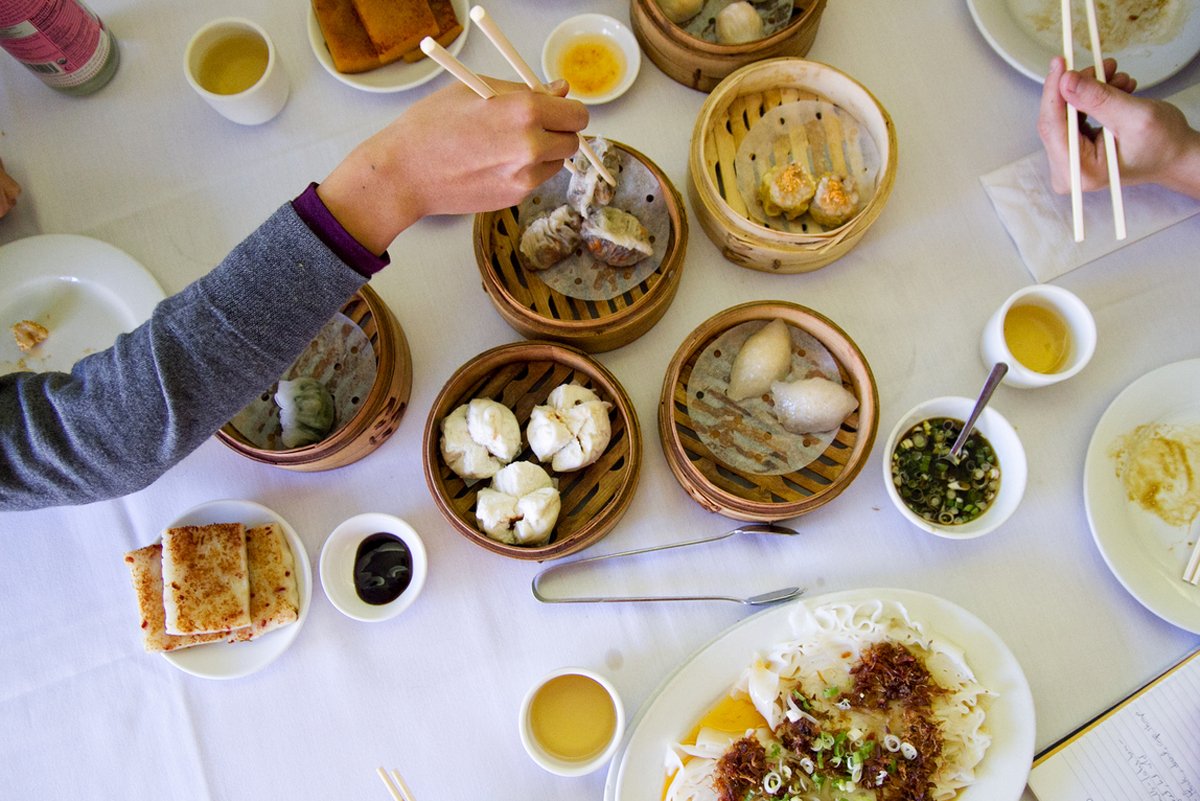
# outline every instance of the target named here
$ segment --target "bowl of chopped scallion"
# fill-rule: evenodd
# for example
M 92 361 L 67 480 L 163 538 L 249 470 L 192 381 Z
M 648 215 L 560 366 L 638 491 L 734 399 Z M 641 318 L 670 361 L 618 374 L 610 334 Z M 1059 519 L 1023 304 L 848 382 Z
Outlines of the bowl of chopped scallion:
M 971 397 L 940 397 L 919 404 L 898 421 L 888 440 L 883 463 L 885 485 L 896 508 L 915 526 L 932 534 L 953 539 L 975 538 L 996 529 L 1015 511 L 1023 495 L 1028 474 L 1024 448 L 1011 424 L 996 410 L 985 408 L 957 459 L 948 454 L 975 402 Z

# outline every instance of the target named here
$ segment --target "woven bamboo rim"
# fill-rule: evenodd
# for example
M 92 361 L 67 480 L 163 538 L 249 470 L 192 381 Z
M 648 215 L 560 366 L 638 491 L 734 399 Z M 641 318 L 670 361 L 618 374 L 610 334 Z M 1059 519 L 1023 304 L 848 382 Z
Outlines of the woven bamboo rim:
M 775 521 L 806 514 L 836 498 L 861 471 L 870 453 L 878 427 L 878 392 L 871 369 L 857 346 L 839 326 L 817 312 L 797 304 L 777 301 L 745 303 L 723 311 L 701 324 L 683 342 L 672 359 L 665 377 L 657 416 L 661 441 L 670 469 L 688 494 L 708 510 L 742 521 Z M 812 335 L 828 349 L 838 363 L 843 385 L 859 398 L 859 406 L 842 424 L 832 443 L 816 461 L 798 471 L 778 476 L 760 475 L 737 470 L 718 461 L 696 433 L 687 408 L 687 385 L 697 359 L 712 340 L 732 327 L 751 320 L 771 320 L 778 317 Z
M 425 426 L 423 443 L 425 479 L 435 503 L 445 518 L 459 534 L 490 551 L 516 559 L 541 561 L 558 558 L 581 550 L 608 534 L 628 509 L 636 488 L 642 463 L 640 426 L 632 402 L 613 374 L 579 349 L 550 342 L 529 341 L 503 345 L 486 351 L 459 368 L 446 383 L 433 404 Z M 474 510 L 477 491 L 491 483 L 483 480 L 470 486 L 446 465 L 440 454 L 440 423 L 452 410 L 474 398 L 490 398 L 512 408 L 524 433 L 534 406 L 544 404 L 549 393 L 560 384 L 573 382 L 588 386 L 612 404 L 612 436 L 604 455 L 595 463 L 577 472 L 550 474 L 558 478 L 563 508 L 551 539 L 546 545 L 530 547 L 510 545 L 491 539 L 477 528 Z M 515 459 L 537 461 L 528 446 Z
M 729 260 L 744 267 L 769 272 L 792 273 L 810 271 L 826 265 L 849 252 L 880 215 L 895 183 L 898 144 L 891 116 L 863 85 L 831 66 L 799 59 L 779 58 L 748 65 L 729 75 L 708 97 L 695 124 L 689 158 L 689 191 L 703 230 Z M 880 152 L 881 168 L 874 196 L 854 218 L 832 231 L 796 234 L 770 229 L 750 218 L 736 185 L 734 166 L 737 149 L 753 124 L 781 104 L 812 99 L 827 100 L 845 109 L 867 128 Z
M 744 44 L 721 44 L 694 37 L 666 17 L 656 0 L 634 0 L 630 7 L 631 27 L 644 52 L 667 75 L 683 85 L 706 92 L 710 91 L 727 75 L 746 64 L 773 57 L 806 55 L 814 42 L 827 0 L 795 0 L 792 18 L 786 26 L 768 37 Z
M 230 423 L 216 433 L 219 440 L 242 455 L 259 462 L 297 471 L 312 472 L 334 469 L 357 461 L 375 450 L 394 433 L 409 401 L 412 382 L 412 360 L 407 340 L 397 319 L 375 291 L 364 285 L 341 309 L 341 313 L 358 325 L 372 344 L 377 364 L 376 380 L 352 419 L 324 440 L 304 447 L 284 450 L 261 449 L 253 445 Z
M 520 264 L 517 254 L 521 230 L 516 207 L 477 214 L 474 223 L 475 254 L 485 290 L 500 315 L 512 328 L 525 337 L 558 341 L 595 353 L 615 349 L 635 340 L 655 325 L 667 310 L 677 291 L 682 275 L 688 236 L 688 223 L 681 196 L 669 179 L 656 165 L 640 152 L 619 142 L 612 143 L 644 164 L 658 181 L 670 218 L 671 237 L 659 268 L 640 284 L 622 295 L 606 301 L 589 301 L 569 297 L 549 287 Z

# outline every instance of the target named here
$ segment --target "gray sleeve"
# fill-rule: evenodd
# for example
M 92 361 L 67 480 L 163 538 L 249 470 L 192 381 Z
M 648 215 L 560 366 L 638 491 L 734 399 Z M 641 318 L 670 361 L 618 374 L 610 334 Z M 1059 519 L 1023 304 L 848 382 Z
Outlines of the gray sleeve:
M 129 334 L 121 335 L 112 348 L 81 359 L 69 373 L 17 373 L 0 376 L 0 511 L 90 502 L 120 496 L 143 488 L 202 443 L 282 373 L 340 307 L 365 281 L 322 243 L 287 203 L 227 256 L 213 271 L 157 306 L 150 320 Z

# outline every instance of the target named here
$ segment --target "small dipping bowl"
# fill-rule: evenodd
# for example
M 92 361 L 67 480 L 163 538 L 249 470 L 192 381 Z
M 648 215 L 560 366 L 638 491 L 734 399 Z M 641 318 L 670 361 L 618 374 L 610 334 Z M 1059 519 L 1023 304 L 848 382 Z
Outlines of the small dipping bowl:
M 366 622 L 378 622 L 392 618 L 410 606 L 422 590 L 427 573 L 428 565 L 425 547 L 419 535 L 409 524 L 397 517 L 380 513 L 365 513 L 353 517 L 340 524 L 330 535 L 323 546 L 319 563 L 320 580 L 326 596 L 339 611 L 353 619 Z M 367 539 L 379 533 L 390 534 L 399 540 L 407 549 L 410 561 L 410 577 L 407 586 L 390 602 L 378 604 L 367 603 L 358 593 L 355 574 L 360 548 Z
M 986 367 L 1002 361 L 1010 366 L 1003 380 L 1006 385 L 1021 388 L 1034 388 L 1046 386 L 1068 379 L 1082 370 L 1094 353 L 1097 341 L 1097 329 L 1091 312 L 1081 299 L 1069 291 L 1052 285 L 1034 285 L 1019 290 L 1009 297 L 991 317 L 985 327 L 981 339 L 981 357 Z M 1007 339 L 1008 318 L 1018 312 L 1044 316 L 1040 321 L 1037 317 L 1026 318 L 1026 335 L 1037 334 L 1040 327 L 1043 336 L 1055 336 L 1045 328 L 1052 326 L 1064 329 L 1066 338 L 1065 351 L 1057 365 L 1044 372 L 1033 369 L 1014 354 L 1014 344 Z M 1025 347 L 1037 346 L 1036 338 Z
M 604 677 L 586 668 L 564 667 L 551 672 L 533 685 L 522 702 L 519 722 L 522 744 L 533 761 L 549 772 L 562 776 L 581 776 L 597 770 L 613 757 L 621 741 L 625 726 L 624 707 L 614 686 Z M 594 726 L 594 732 L 584 729 L 589 725 Z
M 618 20 L 602 14 L 586 13 L 569 18 L 560 24 L 549 34 L 542 51 L 542 71 L 548 82 L 564 78 L 572 84 L 568 97 L 589 105 L 608 103 L 624 94 L 636 79 L 640 66 L 641 53 L 636 39 L 628 27 Z M 581 70 L 588 69 L 590 74 L 580 73 L 574 77 L 564 73 L 563 61 L 573 48 L 579 48 L 578 61 Z M 606 60 L 614 57 L 621 62 L 618 66 L 619 72 L 615 77 L 606 79 L 599 74 Z M 597 87 L 593 89 L 586 84 L 596 81 Z
M 930 418 L 948 417 L 964 422 L 970 415 L 975 403 L 973 398 L 948 396 L 932 399 L 917 405 L 899 420 L 888 438 L 883 457 L 883 478 L 890 499 L 903 516 L 916 527 L 938 536 L 950 539 L 971 539 L 989 533 L 1005 522 L 1017 508 L 1023 495 L 1027 479 L 1027 463 L 1024 449 L 1013 427 L 1001 414 L 990 407 L 985 408 L 974 426 L 990 443 L 998 460 L 1001 474 L 999 491 L 989 507 L 973 520 L 962 524 L 945 525 L 925 519 L 910 509 L 897 491 L 892 474 L 892 457 L 904 434 L 917 423 Z

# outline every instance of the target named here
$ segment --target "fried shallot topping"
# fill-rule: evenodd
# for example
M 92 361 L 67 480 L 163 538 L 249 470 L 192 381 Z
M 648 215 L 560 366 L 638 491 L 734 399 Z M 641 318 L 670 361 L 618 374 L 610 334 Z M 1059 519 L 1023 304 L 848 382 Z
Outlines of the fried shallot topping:
M 849 698 L 854 705 L 864 708 L 886 709 L 893 701 L 908 707 L 929 707 L 933 694 L 940 691 L 922 662 L 898 642 L 885 641 L 873 644 L 863 651 L 860 661 L 849 670 L 855 683 Z
M 722 756 L 717 763 L 714 775 L 714 786 L 717 792 L 719 801 L 741 801 L 745 796 L 747 790 L 760 787 L 763 779 L 768 771 L 766 752 L 763 745 L 753 736 L 746 736 L 735 742 Z
M 932 777 L 937 768 L 942 748 L 941 733 L 938 726 L 917 710 L 907 709 L 901 713 L 899 736 L 915 748 L 915 756 L 910 759 L 901 754 L 878 749 L 865 761 L 863 769 L 864 785 L 875 788 L 877 801 L 928 801 L 934 788 Z
M 820 726 L 807 718 L 801 718 L 795 721 L 785 719 L 775 731 L 784 747 L 793 752 L 802 756 L 808 755 L 811 750 L 812 741 L 820 734 Z

